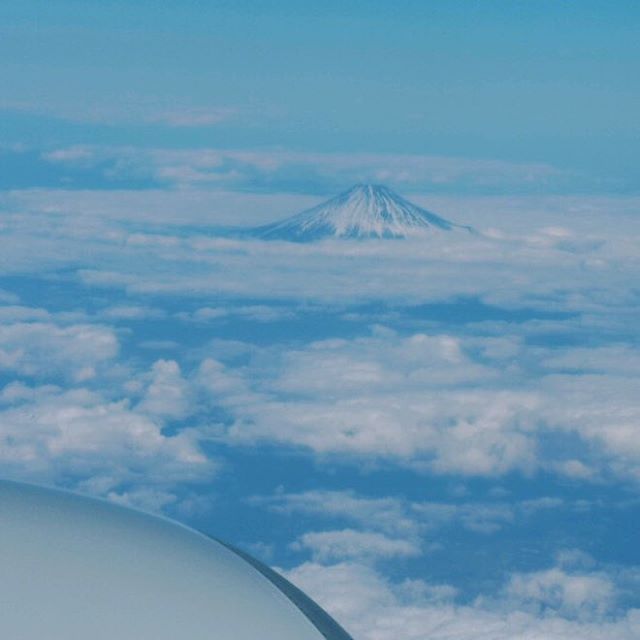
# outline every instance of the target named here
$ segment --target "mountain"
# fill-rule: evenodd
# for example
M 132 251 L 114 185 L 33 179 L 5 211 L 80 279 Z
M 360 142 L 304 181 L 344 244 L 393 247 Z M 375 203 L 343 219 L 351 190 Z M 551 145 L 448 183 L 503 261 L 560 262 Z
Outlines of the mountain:
M 350 189 L 312 208 L 281 221 L 252 229 L 250 235 L 263 239 L 275 239 L 299 242 L 308 242 L 326 238 L 346 238 L 351 239 L 374 238 L 404 238 L 435 231 L 450 231 L 454 229 L 465 229 L 470 232 L 471 228 L 455 224 L 410 202 L 383 185 L 356 185 Z

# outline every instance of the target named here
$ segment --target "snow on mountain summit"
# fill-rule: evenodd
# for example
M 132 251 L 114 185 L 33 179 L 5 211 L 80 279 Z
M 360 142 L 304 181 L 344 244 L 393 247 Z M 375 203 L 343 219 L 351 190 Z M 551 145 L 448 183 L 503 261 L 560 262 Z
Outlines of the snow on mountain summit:
M 435 230 L 449 231 L 456 228 L 470 229 L 451 222 L 408 201 L 385 186 L 379 185 L 357 185 L 335 197 L 285 220 L 254 229 L 253 235 L 263 239 L 277 239 L 301 242 L 307 242 L 327 238 L 403 238 Z

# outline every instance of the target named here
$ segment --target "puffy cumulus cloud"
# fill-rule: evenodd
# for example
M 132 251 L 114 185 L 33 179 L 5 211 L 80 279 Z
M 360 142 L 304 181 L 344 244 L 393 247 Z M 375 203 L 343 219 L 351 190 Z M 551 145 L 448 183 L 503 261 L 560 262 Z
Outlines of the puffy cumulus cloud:
M 514 471 L 530 474 L 543 469 L 581 481 L 613 477 L 640 478 L 640 452 L 635 434 L 640 419 L 636 399 L 640 391 L 637 380 L 638 348 L 632 344 L 590 347 L 539 345 L 537 334 L 556 331 L 572 332 L 581 322 L 564 319 L 511 326 L 505 323 L 479 323 L 454 334 L 399 333 L 376 325 L 369 336 L 323 340 L 302 345 L 284 344 L 266 348 L 246 347 L 241 366 L 226 364 L 224 353 L 220 360 L 204 359 L 198 378 L 202 394 L 212 396 L 232 417 L 225 434 L 230 443 L 255 447 L 266 441 L 311 450 L 319 456 L 339 456 L 345 461 L 361 458 L 375 459 L 435 473 L 480 476 L 502 475 Z
M 175 490 L 179 485 L 205 481 L 215 470 L 215 465 L 199 448 L 197 434 L 192 430 L 184 429 L 174 435 L 163 433 L 163 424 L 152 416 L 132 409 L 128 400 L 109 400 L 94 392 L 81 388 L 65 391 L 53 386 L 34 388 L 15 383 L 2 389 L 2 398 L 6 404 L 0 412 L 0 461 L 5 475 L 59 484 L 116 500 L 157 508 L 175 501 Z
M 72 268 L 87 287 L 123 287 L 131 295 L 126 304 L 105 305 L 96 321 L 125 323 L 136 320 L 209 323 L 222 317 L 277 322 L 321 305 L 355 327 L 378 312 L 353 314 L 353 303 L 378 301 L 405 334 L 379 328 L 366 337 L 303 343 L 304 337 L 289 335 L 273 348 L 247 349 L 240 364 L 204 348 L 194 371 L 184 362 L 157 364 L 151 373 L 136 371 L 128 393 L 136 410 L 162 420 L 186 420 L 189 406 L 222 407 L 229 415 L 226 437 L 230 444 L 256 446 L 266 441 L 306 449 L 332 459 L 376 458 L 440 474 L 491 475 L 549 469 L 579 480 L 599 479 L 609 473 L 639 477 L 640 457 L 636 440 L 638 355 L 633 334 L 638 318 L 638 292 L 634 286 L 640 266 L 635 239 L 640 231 L 636 199 L 491 199 L 443 201 L 435 208 L 451 218 L 474 224 L 482 233 L 439 235 L 416 242 L 324 242 L 308 245 L 223 239 L 207 232 L 206 205 L 180 229 L 180 214 L 166 210 L 159 225 L 150 224 L 153 206 L 131 225 L 124 214 L 114 215 L 79 204 L 68 212 L 60 202 L 47 208 L 42 200 L 18 203 L 27 210 L 8 210 L 0 242 L 0 260 L 7 271 L 38 273 L 63 266 Z M 113 361 L 119 345 L 114 330 L 85 318 L 60 317 L 45 310 L 20 307 L 13 298 L 0 309 L 0 366 L 11 374 L 43 376 L 50 382 L 89 380 Z M 457 300 L 467 295 L 502 307 L 508 321 L 473 322 L 473 310 L 458 328 L 403 315 L 403 305 Z M 176 316 L 176 303 L 186 295 L 199 300 Z M 573 439 L 579 446 L 554 446 L 554 439 Z M 169 343 L 150 340 L 146 346 L 161 349 Z M 158 292 L 168 295 L 153 303 L 148 298 Z M 257 210 L 261 198 L 253 195 L 250 204 Z M 583 344 L 567 347 L 568 337 Z
M 389 537 L 377 532 L 345 529 L 341 530 L 317 531 L 304 533 L 298 540 L 291 545 L 294 550 L 309 550 L 315 560 L 322 562 L 354 558 L 365 558 L 382 559 L 417 556 L 421 554 L 421 550 L 418 544 L 408 540 Z
M 368 498 L 349 492 L 314 491 L 295 494 L 280 493 L 253 501 L 285 514 L 310 514 L 332 520 L 354 522 L 368 529 L 355 531 L 349 528 L 306 532 L 291 545 L 295 550 L 308 552 L 312 558 L 284 574 L 314 597 L 357 638 L 381 640 L 394 637 L 451 639 L 477 637 L 480 628 L 486 640 L 528 639 L 533 640 L 568 640 L 574 638 L 631 640 L 640 630 L 640 611 L 628 608 L 624 593 L 633 593 L 638 583 L 638 572 L 631 567 L 602 566 L 579 549 L 566 549 L 559 552 L 553 565 L 538 571 L 506 573 L 502 583 L 484 592 L 478 584 L 473 592 L 463 595 L 450 584 L 435 584 L 423 579 L 390 579 L 377 567 L 376 562 L 388 558 L 412 557 L 413 550 L 425 549 L 424 541 L 413 545 L 436 527 L 460 526 L 485 534 L 496 530 L 487 523 L 498 522 L 500 527 L 526 519 L 537 511 L 569 506 L 559 500 L 547 497 L 503 503 L 452 503 L 410 502 L 402 498 Z M 407 544 L 403 551 L 392 541 L 402 540 Z M 390 534 L 371 535 L 374 530 Z M 359 549 L 370 544 L 370 551 Z M 393 526 L 394 519 L 402 524 Z
M 464 475 L 495 475 L 514 470 L 529 471 L 536 467 L 535 439 L 528 434 L 526 411 L 531 402 L 527 395 L 514 393 L 449 392 L 427 397 L 423 394 L 388 394 L 338 400 L 333 405 L 315 401 L 268 401 L 236 411 L 240 416 L 228 430 L 228 441 L 238 444 L 249 444 L 270 441 L 309 449 L 321 455 L 331 454 L 380 458 L 441 473 L 458 473 Z
M 139 509 L 151 512 L 155 512 L 159 513 L 177 502 L 177 496 L 169 491 L 149 487 L 145 487 L 127 491 L 118 492 L 116 491 L 110 491 L 106 494 L 106 498 L 110 501 L 127 507 Z
M 10 371 L 22 376 L 50 378 L 60 375 L 79 382 L 95 376 L 97 367 L 111 360 L 117 355 L 119 347 L 117 336 L 111 328 L 99 325 L 77 324 L 62 326 L 49 322 L 32 321 L 0 324 L 0 368 Z
M 354 562 L 325 565 L 315 562 L 308 562 L 285 572 L 286 577 L 306 591 L 333 615 L 355 637 L 364 640 L 391 640 L 399 637 L 408 639 L 461 640 L 481 637 L 485 640 L 631 640 L 640 635 L 640 611 L 631 609 L 608 616 L 596 609 L 587 619 L 574 616 L 576 609 L 566 610 L 567 600 L 578 605 L 578 611 L 599 595 L 611 596 L 610 585 L 606 578 L 561 575 L 557 582 L 564 585 L 564 598 L 552 599 L 544 613 L 533 612 L 526 607 L 519 608 L 510 596 L 488 602 L 479 601 L 463 604 L 455 602 L 456 591 L 447 585 L 433 585 L 420 580 L 391 582 L 369 566 Z M 537 578 L 529 576 L 514 576 L 509 584 L 535 582 Z
M 583 573 L 571 575 L 561 568 L 555 567 L 547 570 L 513 575 L 505 588 L 506 596 L 523 608 L 533 608 L 538 614 L 551 609 L 565 616 L 585 619 L 601 617 L 609 612 L 615 599 L 615 585 L 607 575 Z
M 251 389 L 250 385 L 242 371 L 231 369 L 217 359 L 208 357 L 204 359 L 194 373 L 193 378 L 197 390 L 206 404 L 219 404 L 240 411 L 245 406 L 255 406 L 269 398 L 264 393 L 256 392 Z
M 190 387 L 187 381 L 183 378 L 179 364 L 173 360 L 159 360 L 152 364 L 151 372 L 140 377 L 138 383 L 145 384 L 143 395 L 136 407 L 137 411 L 148 415 L 157 416 L 161 418 L 183 418 L 190 414 Z
M 405 337 L 398 336 L 394 331 L 380 327 L 375 327 L 373 336 L 348 340 L 336 339 L 312 343 L 303 350 L 290 350 L 283 356 L 283 373 L 273 386 L 278 390 L 304 397 L 314 397 L 319 394 L 334 396 L 356 392 L 380 392 L 389 387 L 422 388 L 426 386 L 468 385 L 480 381 L 485 381 L 494 376 L 494 371 L 477 363 L 466 354 L 459 339 L 449 335 L 429 335 L 420 333 Z
M 235 443 L 251 443 L 269 440 L 308 448 L 320 454 L 336 453 L 392 459 L 443 473 L 460 473 L 464 475 L 493 475 L 517 469 L 529 471 L 536 467 L 536 444 L 531 416 L 540 399 L 533 392 L 493 386 L 497 371 L 473 361 L 459 340 L 448 335 L 432 336 L 421 334 L 405 337 L 379 330 L 375 336 L 360 339 L 323 341 L 281 354 L 277 364 L 244 368 L 243 372 L 228 372 L 220 367 L 216 374 L 218 380 L 234 377 L 235 389 L 228 399 L 221 397 L 220 402 L 234 412 L 236 420 L 228 429 L 228 439 Z M 241 403 L 236 400 L 238 386 L 242 386 Z
M 544 379 L 542 386 L 545 392 L 546 402 L 540 416 L 558 431 L 576 436 L 589 447 L 580 460 L 573 458 L 563 462 L 561 469 L 570 477 L 583 478 L 612 475 L 640 479 L 640 447 L 637 436 L 637 431 L 640 424 L 640 411 L 637 400 L 640 389 L 637 376 L 632 373 L 617 376 L 615 371 L 620 365 L 616 364 L 610 373 L 565 375 L 561 374 L 551 375 Z

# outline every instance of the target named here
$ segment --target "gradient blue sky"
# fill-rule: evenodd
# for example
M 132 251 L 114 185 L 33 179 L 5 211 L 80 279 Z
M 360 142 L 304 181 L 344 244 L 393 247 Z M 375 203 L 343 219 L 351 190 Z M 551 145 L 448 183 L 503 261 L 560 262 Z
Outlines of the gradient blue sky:
M 60 2 L 2 2 L 0 17 L 0 475 L 67 488 L 170 516 L 248 550 L 280 569 L 329 609 L 358 640 L 468 640 L 482 627 L 488 640 L 634 640 L 640 636 L 639 484 L 640 268 L 639 76 L 640 8 L 636 2 L 179 2 Z M 224 237 L 222 227 L 259 225 L 297 212 L 357 182 L 382 182 L 449 220 L 474 226 L 478 234 L 452 232 L 418 240 L 362 242 L 332 240 L 306 245 Z
M 390 152 L 548 163 L 579 175 L 574 188 L 637 192 L 639 181 L 636 158 L 640 85 L 634 62 L 640 55 L 637 2 L 571 2 L 538 1 L 532 2 L 328 2 L 321 5 L 292 2 L 183 2 L 179 3 L 123 2 L 5 2 L 0 10 L 0 77 L 2 81 L 3 138 L 7 143 L 44 146 L 94 143 L 172 147 L 285 148 L 309 151 Z

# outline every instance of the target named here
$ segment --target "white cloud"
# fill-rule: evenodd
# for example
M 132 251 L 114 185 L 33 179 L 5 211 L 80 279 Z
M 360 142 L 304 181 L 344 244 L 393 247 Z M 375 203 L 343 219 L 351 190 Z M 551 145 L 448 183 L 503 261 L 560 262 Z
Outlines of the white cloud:
M 589 477 L 595 473 L 590 467 L 597 465 L 602 473 L 640 479 L 640 444 L 637 437 L 637 430 L 640 423 L 640 409 L 637 403 L 639 389 L 637 376 L 630 372 L 618 375 L 619 368 L 627 369 L 628 364 L 613 364 L 611 372 L 597 374 L 569 375 L 557 374 L 546 377 L 543 382 L 546 401 L 540 417 L 559 431 L 576 435 L 589 446 L 589 451 L 585 460 L 575 460 L 575 455 L 565 468 L 567 475 L 574 477 Z
M 174 436 L 162 434 L 162 426 L 143 414 L 131 410 L 126 401 L 107 402 L 96 393 L 81 389 L 58 393 L 40 393 L 34 401 L 7 408 L 2 413 L 2 447 L 1 455 L 4 465 L 22 469 L 27 473 L 53 475 L 59 472 L 73 475 L 111 473 L 122 474 L 123 480 L 132 479 L 141 472 L 161 481 L 169 481 L 172 476 L 186 480 L 199 477 L 201 473 L 209 471 L 209 462 L 199 450 L 192 432 L 184 431 Z M 138 472 L 134 470 L 138 464 L 142 465 Z
M 348 529 L 320 531 L 306 532 L 291 547 L 297 550 L 309 550 L 315 560 L 322 562 L 338 560 L 369 557 L 375 559 L 418 556 L 422 553 L 419 545 L 407 540 L 389 537 L 381 533 Z
M 432 585 L 423 581 L 390 582 L 370 567 L 352 561 L 327 566 L 312 561 L 285 572 L 286 577 L 305 590 L 333 615 L 356 638 L 363 640 L 394 640 L 399 637 L 408 640 L 464 640 L 481 637 L 485 640 L 625 640 L 635 640 L 640 632 L 640 611 L 632 609 L 612 617 L 597 615 L 586 620 L 566 617 L 562 607 L 566 600 L 561 601 L 559 610 L 550 606 L 544 617 L 527 610 L 515 608 L 513 599 L 507 598 L 489 603 L 455 604 L 455 590 L 446 585 Z M 571 582 L 571 576 L 560 580 L 570 594 L 565 594 L 571 601 L 587 605 L 597 593 L 609 597 L 606 578 L 601 582 Z
M 181 230 L 177 200 L 165 209 L 160 225 L 150 228 L 153 205 L 131 224 L 125 220 L 131 211 L 114 214 L 114 203 L 99 210 L 95 198 L 85 211 L 83 197 L 70 212 L 58 201 L 48 209 L 41 199 L 4 216 L 0 250 L 7 272 L 41 273 L 60 268 L 76 269 L 81 282 L 89 287 L 123 287 L 131 295 L 124 304 L 105 304 L 96 317 L 74 318 L 14 304 L 0 307 L 0 361 L 5 371 L 55 382 L 98 383 L 106 368 L 115 368 L 119 342 L 113 328 L 89 322 L 118 319 L 118 326 L 137 319 L 208 320 L 223 317 L 275 322 L 308 308 L 344 313 L 355 303 L 379 301 L 405 333 L 376 328 L 370 335 L 305 344 L 294 337 L 270 348 L 247 349 L 241 363 L 229 364 L 211 348 L 200 349 L 201 364 L 191 371 L 193 351 L 178 364 L 179 348 L 172 353 L 179 374 L 152 382 L 147 372 L 131 371 L 131 387 L 124 390 L 140 411 L 161 418 L 187 419 L 189 401 L 225 408 L 233 422 L 225 435 L 231 445 L 257 446 L 268 441 L 306 450 L 334 461 L 374 460 L 427 472 L 486 476 L 551 469 L 577 480 L 597 480 L 607 476 L 640 477 L 640 452 L 636 443 L 638 354 L 628 333 L 638 320 L 636 283 L 639 264 L 634 239 L 638 233 L 637 199 L 466 199 L 442 201 L 445 215 L 494 230 L 482 236 L 433 238 L 424 242 L 327 242 L 306 246 L 215 238 L 206 234 L 206 201 L 187 226 Z M 507 320 L 464 323 L 444 331 L 434 319 L 402 316 L 402 304 L 450 302 L 462 296 L 476 296 L 486 303 L 501 304 Z M 508 311 L 526 307 L 547 315 L 551 310 L 580 316 L 508 322 Z M 540 346 L 550 334 L 561 340 L 568 333 L 583 346 Z M 185 296 L 201 299 L 175 317 L 175 304 Z M 173 296 L 170 312 L 150 298 L 158 292 Z M 579 447 L 553 447 L 553 439 L 574 438 Z M 214 153 L 199 160 L 212 167 L 221 159 Z M 253 195 L 250 206 L 259 209 L 260 197 Z M 157 349 L 169 343 L 151 340 Z
M 624 344 L 597 347 L 578 347 L 570 349 L 559 350 L 551 353 L 542 361 L 542 365 L 551 370 L 570 371 L 581 373 L 633 376 L 640 375 L 640 349 Z
M 511 577 L 505 588 L 505 593 L 508 600 L 512 600 L 524 609 L 532 609 L 538 614 L 550 609 L 567 617 L 583 619 L 601 618 L 609 613 L 615 598 L 615 586 L 611 579 L 604 575 L 596 574 L 570 574 L 559 568 L 555 568 L 524 574 L 516 574 Z
M 0 364 L 6 377 L 34 377 L 39 387 L 15 380 L 0 390 L 0 463 L 5 475 L 61 484 L 132 506 L 190 515 L 207 506 L 187 488 L 209 482 L 217 465 L 201 445 L 204 439 L 225 440 L 225 446 L 260 447 L 265 443 L 311 451 L 319 464 L 380 464 L 391 474 L 400 467 L 463 478 L 549 471 L 570 477 L 572 483 L 640 478 L 638 391 L 639 354 L 634 340 L 638 317 L 637 199 L 516 199 L 422 200 L 448 217 L 477 225 L 485 236 L 433 238 L 424 242 L 328 242 L 305 246 L 212 238 L 208 225 L 234 220 L 243 198 L 219 199 L 212 212 L 209 197 L 191 191 L 177 194 L 155 193 L 152 199 L 109 194 L 22 194 L 15 201 L 24 206 L 3 216 L 0 256 L 6 272 L 41 276 L 61 268 L 78 275 L 67 308 L 76 309 L 87 295 L 100 310 L 93 316 L 81 310 L 63 313 L 23 306 L 9 293 L 0 309 Z M 557 567 L 511 575 L 498 595 L 462 604 L 452 587 L 419 581 L 389 581 L 374 569 L 381 560 L 411 558 L 429 548 L 433 533 L 453 527 L 486 536 L 519 524 L 541 509 L 579 508 L 556 497 L 472 500 L 464 496 L 430 500 L 318 490 L 282 493 L 253 501 L 273 510 L 321 519 L 292 544 L 312 560 L 288 573 L 364 639 L 410 638 L 465 639 L 482 632 L 487 640 L 627 640 L 640 636 L 640 613 L 618 610 L 619 581 L 593 566 L 559 557 Z M 219 339 L 192 349 L 191 332 L 217 336 L 208 323 L 220 318 L 274 323 L 309 311 L 319 312 L 313 330 L 335 338 L 305 342 L 304 335 L 277 333 L 269 347 Z M 458 325 L 403 312 L 403 304 L 453 304 L 464 295 L 502 306 L 497 320 L 474 321 L 473 312 Z M 176 323 L 171 334 L 135 334 L 165 359 L 143 362 L 149 354 L 119 354 L 119 341 L 128 346 L 127 327 L 141 320 Z M 247 195 L 251 221 L 278 216 L 281 205 L 297 209 L 298 198 L 264 198 Z M 201 155 L 192 178 L 206 180 L 227 157 Z M 362 325 L 381 321 L 378 313 L 352 307 L 378 301 L 394 330 Z M 277 157 L 239 158 L 267 173 L 280 170 Z M 163 167 L 180 172 L 189 158 L 170 155 L 160 159 Z M 351 324 L 348 334 L 320 323 L 329 315 Z M 85 162 L 82 153 L 58 161 Z M 117 319 L 120 334 L 106 324 Z M 107 287 L 126 289 L 125 298 Z
M 175 504 L 178 501 L 176 495 L 170 492 L 149 487 L 145 487 L 129 491 L 111 491 L 106 494 L 106 499 L 114 503 L 131 508 L 142 510 L 154 513 L 160 513 L 168 507 Z
M 79 164 L 85 166 L 96 160 L 96 151 L 86 146 L 75 145 L 71 147 L 61 148 L 51 151 L 43 153 L 42 157 L 49 162 L 54 163 L 66 163 Z
M 477 533 L 489 534 L 498 531 L 515 520 L 516 505 L 501 503 L 467 503 L 457 504 L 429 502 L 413 504 L 413 510 L 429 528 L 434 528 L 452 523 L 456 523 L 464 528 Z
M 271 441 L 308 448 L 319 454 L 352 455 L 388 459 L 418 468 L 422 466 L 441 473 L 458 473 L 464 475 L 493 475 L 519 469 L 527 471 L 536 467 L 535 440 L 527 434 L 526 411 L 531 402 L 526 395 L 514 393 L 449 392 L 430 397 L 420 394 L 401 394 L 359 397 L 352 400 L 339 400 L 331 405 L 312 401 L 291 403 L 283 401 L 264 402 L 244 410 L 227 432 L 229 441 L 238 444 Z
M 250 499 L 250 503 L 284 515 L 306 515 L 341 524 L 357 525 L 359 529 L 347 528 L 308 532 L 296 541 L 295 548 L 300 550 L 307 548 L 320 560 L 356 557 L 384 557 L 385 548 L 390 555 L 395 550 L 398 556 L 410 554 L 419 550 L 429 551 L 437 541 L 436 532 L 451 527 L 485 535 L 489 535 L 509 526 L 523 523 L 542 510 L 559 509 L 574 509 L 575 505 L 567 504 L 561 499 L 544 496 L 536 499 L 506 501 L 411 501 L 399 496 L 362 496 L 350 491 L 323 491 L 318 490 L 296 493 L 277 492 L 269 496 L 256 496 Z M 372 551 L 366 552 L 368 544 Z M 373 531 L 379 536 L 372 536 Z
M 235 420 L 226 432 L 229 443 L 254 447 L 265 441 L 313 450 L 318 456 L 339 456 L 345 461 L 355 458 L 382 460 L 424 471 L 464 475 L 500 475 L 515 471 L 527 474 L 543 469 L 585 481 L 610 476 L 640 479 L 640 454 L 634 432 L 640 419 L 637 409 L 637 349 L 633 346 L 593 347 L 543 347 L 527 343 L 527 333 L 548 329 L 534 322 L 530 328 L 526 323 L 519 327 L 483 326 L 482 331 L 516 331 L 514 336 L 425 334 L 402 335 L 378 327 L 367 337 L 325 340 L 294 348 L 249 349 L 247 362 L 238 368 L 216 362 L 215 402 L 229 410 Z M 549 443 L 575 437 L 580 447 L 549 446 Z M 573 321 L 561 320 L 547 326 L 572 331 Z
M 142 320 L 162 317 L 165 315 L 162 309 L 138 305 L 118 305 L 108 307 L 100 311 L 100 316 L 108 319 L 121 320 Z
M 113 225 L 134 223 L 148 235 L 153 231 L 172 229 L 177 230 L 186 224 L 193 230 L 209 232 L 211 225 L 229 225 L 248 226 L 267 222 L 292 214 L 318 202 L 318 197 L 284 193 L 260 194 L 190 188 L 177 190 L 154 189 L 138 190 L 115 189 L 106 191 L 47 189 L 32 189 L 25 191 L 13 191 L 0 197 L 0 201 L 5 200 L 12 209 L 30 212 L 33 217 L 37 211 L 50 217 L 74 219 L 78 223 L 97 219 L 109 221 Z
M 6 323 L 32 321 L 36 320 L 41 321 L 51 320 L 52 314 L 46 310 L 41 308 L 18 305 L 4 305 L 0 307 L 0 322 Z
M 473 190 L 491 190 L 500 187 L 503 191 L 529 189 L 543 185 L 551 190 L 581 181 L 581 177 L 545 163 L 503 161 L 492 159 L 468 158 L 413 154 L 369 153 L 330 153 L 289 151 L 281 149 L 269 150 L 239 150 L 214 148 L 196 149 L 133 149 L 129 147 L 75 147 L 52 150 L 43 156 L 50 162 L 83 163 L 90 159 L 97 165 L 107 163 L 111 165 L 126 164 L 131 173 L 147 175 L 182 187 L 195 184 L 223 185 L 237 187 L 283 186 L 316 184 L 336 186 L 362 182 L 384 182 L 413 189 L 427 185 L 434 191 L 457 187 L 456 191 Z M 195 127 L 210 126 L 248 115 L 231 108 L 192 108 L 143 110 L 134 108 L 126 113 L 128 119 L 179 127 Z M 84 114 L 85 119 L 112 119 L 119 116 L 114 112 L 95 109 Z
M 117 355 L 119 347 L 118 339 L 112 329 L 98 325 L 80 324 L 61 326 L 48 322 L 18 322 L 16 323 L 0 325 L 0 369 L 6 369 L 24 376 L 50 377 L 61 375 L 80 381 L 94 376 L 96 367 L 111 360 Z
M 288 493 L 280 492 L 270 496 L 253 497 L 251 503 L 266 506 L 274 511 L 285 514 L 302 513 L 342 519 L 389 534 L 393 537 L 406 536 L 414 537 L 419 530 L 414 518 L 404 500 L 393 497 L 368 497 L 360 496 L 350 491 L 325 491 L 318 490 L 296 493 Z
M 203 324 L 223 318 L 244 318 L 259 322 L 275 322 L 288 319 L 295 317 L 295 313 L 289 308 L 282 306 L 256 305 L 239 305 L 235 306 L 201 307 L 190 313 L 186 312 L 179 312 L 176 316 L 182 320 Z
M 638 272 L 637 252 L 632 239 L 638 234 L 637 199 L 588 199 L 491 198 L 435 200 L 434 210 L 483 230 L 493 226 L 502 232 L 477 236 L 447 235 L 416 242 L 327 242 L 302 246 L 288 243 L 243 241 L 211 237 L 211 225 L 240 218 L 245 207 L 255 222 L 286 216 L 315 200 L 269 196 L 217 194 L 214 198 L 191 192 L 165 195 L 156 191 L 149 196 L 100 193 L 99 198 L 83 193 L 16 195 L 9 200 L 0 247 L 8 272 L 78 267 L 81 280 L 87 285 L 124 288 L 133 295 L 159 293 L 180 296 L 219 296 L 344 304 L 380 300 L 393 304 L 435 302 L 468 296 L 512 308 L 523 306 L 544 310 L 584 312 L 602 319 L 614 305 L 619 319 L 637 309 L 637 297 L 631 284 Z M 552 221 L 568 231 L 559 235 Z
M 534 393 L 493 387 L 496 371 L 474 362 L 466 353 L 460 341 L 449 336 L 412 335 L 406 338 L 383 332 L 370 338 L 316 342 L 302 349 L 281 354 L 278 362 L 267 368 L 245 368 L 241 377 L 231 372 L 224 375 L 234 376 L 236 392 L 242 386 L 242 402 L 222 397 L 217 401 L 235 411 L 236 421 L 227 431 L 230 442 L 247 444 L 269 440 L 306 447 L 320 454 L 335 453 L 386 458 L 443 473 L 455 472 L 465 475 L 493 475 L 516 469 L 529 470 L 536 467 L 536 445 L 530 416 L 539 401 Z
M 166 418 L 183 418 L 190 414 L 190 390 L 187 381 L 182 377 L 179 364 L 173 360 L 158 360 L 153 364 L 152 369 L 147 377 L 147 384 L 140 402 L 135 409 L 144 414 Z
M 219 124 L 231 118 L 239 112 L 235 109 L 227 108 L 186 108 L 179 110 L 169 110 L 151 115 L 146 119 L 150 122 L 165 124 L 174 127 L 205 127 Z

